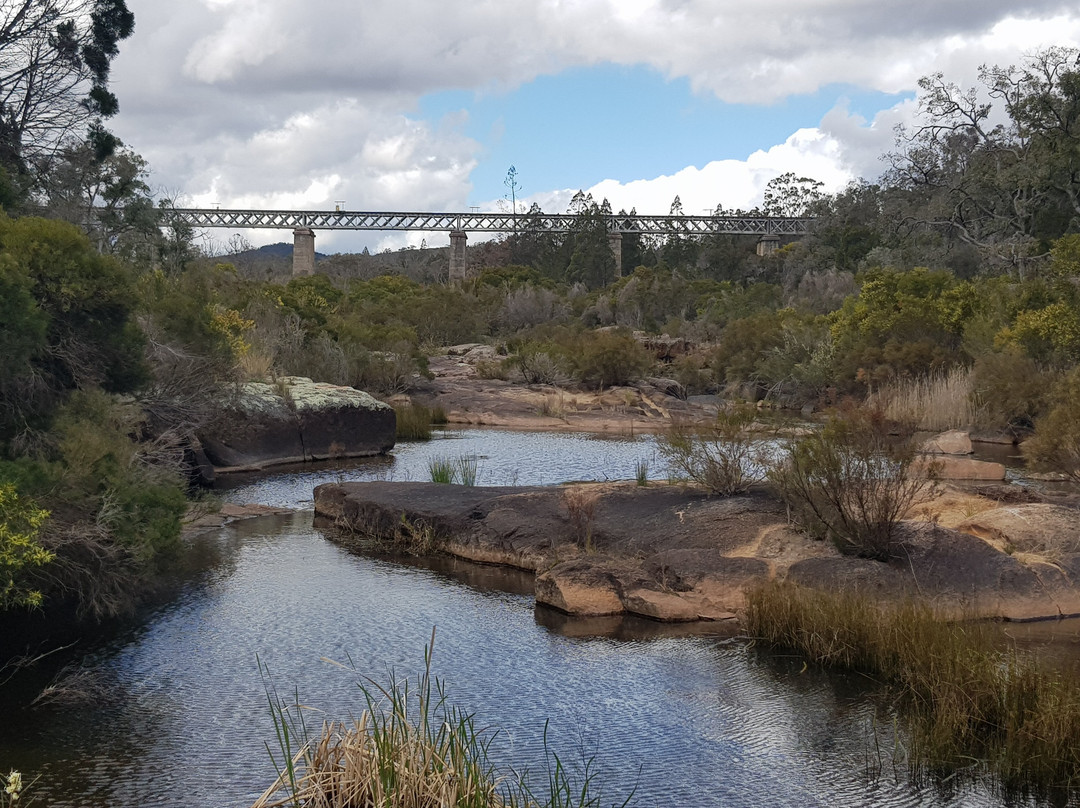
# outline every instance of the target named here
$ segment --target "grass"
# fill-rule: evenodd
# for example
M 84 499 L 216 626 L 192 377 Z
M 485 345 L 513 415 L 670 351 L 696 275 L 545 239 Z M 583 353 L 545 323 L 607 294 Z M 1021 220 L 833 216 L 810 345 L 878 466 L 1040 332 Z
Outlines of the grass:
M 396 418 L 396 436 L 398 441 L 430 441 L 435 413 L 429 408 L 418 405 L 400 405 L 394 407 Z M 445 412 L 442 416 L 445 423 Z
M 462 455 L 455 458 L 440 456 L 431 458 L 428 462 L 429 477 L 432 482 L 447 484 L 459 484 L 467 486 L 475 486 L 478 478 L 479 464 L 477 455 Z
M 593 535 L 593 525 L 597 506 L 600 496 L 598 491 L 587 485 L 573 485 L 565 488 L 562 493 L 562 502 L 576 537 L 581 546 L 588 552 L 594 552 Z
M 252 808 L 292 806 L 310 808 L 352 808 L 357 805 L 384 808 L 573 808 L 598 808 L 602 803 L 588 764 L 582 784 L 574 781 L 558 756 L 550 752 L 545 731 L 546 773 L 539 796 L 532 787 L 533 777 L 498 772 L 490 760 L 490 748 L 496 734 L 476 727 L 473 716 L 450 704 L 443 683 L 431 675 L 432 642 L 425 651 L 425 667 L 413 684 L 392 677 L 385 687 L 364 678 L 359 685 L 365 707 L 357 721 L 325 721 L 317 735 L 309 727 L 297 694 L 291 701 L 280 699 L 264 666 L 263 671 L 276 735 L 276 750 L 266 746 L 278 775 Z
M 648 459 L 641 459 L 635 462 L 635 478 L 637 486 L 644 487 L 648 485 L 649 479 L 649 463 Z
M 479 465 L 477 456 L 475 455 L 462 455 L 457 458 L 457 474 L 459 483 L 466 486 L 475 486 L 477 481 Z
M 887 385 L 870 397 L 869 404 L 881 408 L 888 419 L 901 423 L 910 424 L 917 429 L 929 431 L 940 431 L 969 428 L 977 422 L 977 414 L 973 399 L 973 389 L 970 370 L 962 367 L 955 367 L 946 371 L 914 379 L 902 379 Z
M 428 467 L 430 479 L 434 483 L 452 484 L 456 481 L 457 475 L 457 469 L 456 462 L 452 459 L 447 457 L 439 456 L 428 459 Z
M 1007 792 L 1080 788 L 1080 677 L 1042 669 L 1034 658 L 1013 648 L 1003 648 L 988 623 L 948 621 L 927 606 L 912 602 L 884 607 L 858 595 L 820 592 L 775 582 L 749 592 L 747 616 L 749 632 L 764 643 L 805 655 L 811 662 L 864 674 L 888 686 L 895 695 L 911 731 L 907 762 L 914 774 L 952 775 L 964 771 L 990 775 Z

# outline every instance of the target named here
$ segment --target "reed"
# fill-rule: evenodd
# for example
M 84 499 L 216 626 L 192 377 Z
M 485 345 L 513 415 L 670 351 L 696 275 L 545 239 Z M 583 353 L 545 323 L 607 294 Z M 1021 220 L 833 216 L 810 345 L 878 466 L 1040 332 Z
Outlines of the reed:
M 872 395 L 867 403 L 872 407 L 881 408 L 888 419 L 901 423 L 910 424 L 916 429 L 929 431 L 968 428 L 977 423 L 977 412 L 974 400 L 970 369 L 958 366 L 945 371 L 918 378 L 897 380 Z
M 987 623 L 949 621 L 926 605 L 911 602 L 883 607 L 860 595 L 822 592 L 774 582 L 748 592 L 747 620 L 750 633 L 770 645 L 799 652 L 815 663 L 866 674 L 895 691 L 911 733 L 907 764 L 916 775 L 954 773 L 974 769 L 992 776 L 1005 791 L 1074 789 L 1080 786 L 1080 680 L 1076 675 L 1044 670 L 1033 657 L 1014 648 L 1004 648 Z
M 641 459 L 635 462 L 635 479 L 637 486 L 644 487 L 648 485 L 649 479 L 649 468 L 650 464 L 648 459 Z
M 439 456 L 428 459 L 428 467 L 430 479 L 434 483 L 452 484 L 457 481 L 458 469 L 458 462 L 448 457 Z
M 411 404 L 407 405 L 394 406 L 394 410 L 396 417 L 396 436 L 398 441 L 425 441 L 430 440 L 432 432 L 433 412 L 426 407 Z
M 278 808 L 288 806 L 311 808 L 352 808 L 357 805 L 384 808 L 541 808 L 599 808 L 601 800 L 588 764 L 583 784 L 575 783 L 558 757 L 549 751 L 545 732 L 546 783 L 538 797 L 528 775 L 501 774 L 490 761 L 489 751 L 496 734 L 476 727 L 473 716 L 450 704 L 443 682 L 431 675 L 432 644 L 425 649 L 425 667 L 413 682 L 392 677 L 386 687 L 365 679 L 359 684 L 365 707 L 357 721 L 326 721 L 316 736 L 307 724 L 297 695 L 291 700 L 280 699 L 264 666 L 263 670 L 278 748 L 270 754 L 278 775 L 251 808 Z
M 470 486 L 475 486 L 478 478 L 479 464 L 477 455 L 462 455 L 457 458 L 456 463 L 456 468 L 457 480 L 461 485 Z

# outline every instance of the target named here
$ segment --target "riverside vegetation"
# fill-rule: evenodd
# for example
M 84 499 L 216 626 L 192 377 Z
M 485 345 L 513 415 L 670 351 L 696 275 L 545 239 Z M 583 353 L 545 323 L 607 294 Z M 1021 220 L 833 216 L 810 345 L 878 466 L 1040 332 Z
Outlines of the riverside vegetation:
M 605 804 L 588 761 L 581 772 L 572 774 L 556 753 L 546 750 L 544 772 L 498 772 L 489 754 L 497 733 L 476 728 L 473 717 L 450 702 L 443 682 L 431 674 L 434 633 L 425 653 L 425 667 L 413 683 L 393 677 L 385 687 L 365 677 L 358 685 L 365 706 L 359 718 L 350 722 L 325 722 L 317 732 L 308 726 L 299 698 L 288 701 L 278 695 L 266 671 L 271 712 L 278 750 L 270 755 L 279 775 L 252 807 L 311 806 L 315 808 L 344 808 L 348 806 L 382 806 L 386 808 L 432 808 L 451 805 L 468 808 L 598 808 Z M 632 792 L 620 805 L 625 808 L 633 796 Z
M 746 622 L 751 635 L 775 647 L 799 653 L 812 663 L 859 673 L 886 687 L 907 731 L 905 744 L 890 751 L 917 775 L 931 774 L 947 777 L 963 772 L 972 777 L 990 776 L 1008 793 L 1019 794 L 1033 790 L 1068 800 L 1080 782 L 1080 681 L 1075 674 L 1044 669 L 1032 656 L 1011 648 L 1002 649 L 999 636 L 986 623 L 949 621 L 935 614 L 930 606 L 911 602 L 884 607 L 862 596 L 814 591 L 776 582 L 751 592 Z M 885 741 L 886 746 L 897 741 L 895 735 Z
M 426 357 L 439 345 L 483 341 L 500 355 L 484 372 L 521 381 L 606 388 L 655 374 L 674 378 L 685 391 L 792 405 L 874 399 L 877 407 L 902 409 L 904 420 L 1032 434 L 1024 449 L 1029 458 L 1080 480 L 1080 216 L 1076 161 L 1080 159 L 1080 73 L 1075 50 L 1051 48 L 1024 58 L 1018 67 L 988 68 L 979 75 L 991 107 L 937 75 L 921 81 L 919 128 L 902 134 L 885 175 L 826 196 L 815 181 L 786 174 L 770 183 L 757 214 L 816 216 L 810 235 L 758 257 L 753 238 L 672 233 L 659 239 L 625 236 L 621 277 L 607 243 L 606 204 L 579 192 L 570 206 L 577 223 L 568 235 L 545 232 L 531 209 L 512 237 L 471 248 L 474 276 L 456 287 L 442 284 L 443 251 L 406 250 L 386 256 L 337 256 L 320 263 L 315 276 L 297 278 L 243 249 L 228 262 L 195 248 L 191 232 L 169 217 L 170 202 L 151 198 L 146 162 L 103 127 L 118 102 L 107 90 L 108 62 L 133 24 L 122 0 L 94 3 L 93 14 L 63 19 L 86 4 L 27 3 L 27 13 L 57 14 L 64 36 L 11 50 L 38 59 L 67 48 L 53 67 L 72 72 L 55 125 L 0 133 L 0 490 L 0 617 L 15 627 L 37 609 L 99 619 L 126 613 L 181 550 L 180 523 L 188 504 L 185 454 L 239 381 L 300 374 L 389 396 L 407 391 L 427 373 Z M 817 487 L 816 469 L 829 467 L 828 447 L 810 441 L 790 446 L 791 477 L 776 480 L 801 524 L 861 553 L 886 553 L 890 536 L 869 528 L 896 511 L 906 494 L 848 525 L 843 502 Z M 659 359 L 632 331 L 681 339 L 687 350 Z M 824 479 L 835 485 L 874 466 L 880 472 L 903 461 L 878 468 L 866 457 Z M 698 465 L 702 447 L 689 444 L 687 473 L 715 474 L 715 464 Z M 829 441 L 860 432 L 837 421 L 821 434 Z M 106 211 L 87 225 L 86 211 L 96 203 Z M 993 107 L 1002 126 L 983 126 Z M 24 650 L 2 646 L 6 659 Z

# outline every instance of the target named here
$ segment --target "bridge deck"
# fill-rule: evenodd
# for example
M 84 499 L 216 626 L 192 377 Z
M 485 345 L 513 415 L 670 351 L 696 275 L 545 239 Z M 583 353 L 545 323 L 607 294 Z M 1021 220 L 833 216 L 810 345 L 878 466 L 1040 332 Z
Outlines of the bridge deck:
M 197 228 L 244 228 L 340 230 L 406 230 L 440 232 L 509 232 L 526 231 L 569 232 L 579 220 L 578 216 L 569 214 L 450 213 L 410 212 L 290 211 L 187 208 L 175 208 L 170 211 L 181 221 Z M 804 235 L 812 219 L 759 216 L 686 216 L 606 215 L 608 231 L 614 233 L 654 235 L 689 234 Z

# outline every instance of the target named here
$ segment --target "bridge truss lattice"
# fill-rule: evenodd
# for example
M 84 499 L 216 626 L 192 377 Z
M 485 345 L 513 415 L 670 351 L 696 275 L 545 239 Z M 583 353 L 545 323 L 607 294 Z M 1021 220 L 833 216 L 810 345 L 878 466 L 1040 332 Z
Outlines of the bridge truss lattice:
M 506 233 L 532 231 L 559 233 L 571 232 L 581 219 L 573 214 L 545 214 L 394 212 L 310 211 L 176 208 L 170 211 L 175 220 L 197 228 L 351 230 L 384 230 L 444 232 L 493 232 Z M 760 216 L 690 215 L 604 215 L 610 233 L 652 235 L 707 235 L 711 234 L 801 236 L 807 233 L 811 219 Z

